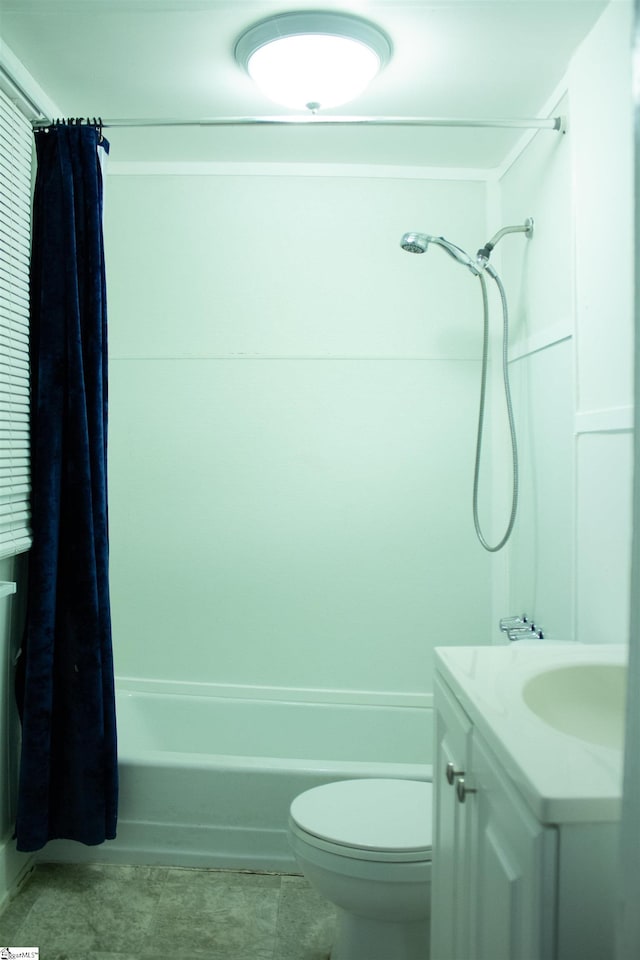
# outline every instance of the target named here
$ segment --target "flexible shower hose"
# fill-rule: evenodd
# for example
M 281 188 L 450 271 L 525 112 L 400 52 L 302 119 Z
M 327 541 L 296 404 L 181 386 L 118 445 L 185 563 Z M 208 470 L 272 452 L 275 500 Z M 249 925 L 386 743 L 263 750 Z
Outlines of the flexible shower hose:
M 488 362 L 489 332 L 489 309 L 486 282 L 482 273 L 478 275 L 481 285 L 483 305 L 483 347 L 481 381 L 473 491 L 473 518 L 477 536 L 484 549 L 490 552 L 497 552 L 506 544 L 513 530 L 518 506 L 519 478 L 517 443 L 508 370 L 508 306 L 504 288 L 495 270 L 491 269 L 490 274 L 496 283 L 500 294 L 503 316 L 502 373 L 511 444 L 513 482 L 511 512 L 504 535 L 496 545 L 491 546 L 484 537 L 479 520 L 478 499 L 480 469 L 485 412 Z

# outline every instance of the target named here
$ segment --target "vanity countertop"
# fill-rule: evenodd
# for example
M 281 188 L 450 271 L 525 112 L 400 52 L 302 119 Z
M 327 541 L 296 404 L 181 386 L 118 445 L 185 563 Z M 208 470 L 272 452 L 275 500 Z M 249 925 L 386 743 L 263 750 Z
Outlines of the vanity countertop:
M 542 675 L 586 665 L 592 665 L 596 696 L 599 666 L 625 666 L 628 648 L 623 644 L 591 645 L 576 643 L 515 643 L 505 646 L 436 647 L 436 667 L 473 723 L 482 734 L 538 819 L 543 823 L 556 824 L 615 821 L 620 817 L 623 761 L 622 734 L 618 745 L 594 742 L 576 733 L 563 732 L 539 717 L 524 701 L 528 683 Z M 547 681 L 536 679 L 538 687 Z M 557 706 L 562 715 L 561 697 Z M 620 708 L 622 719 L 624 711 L 622 702 Z

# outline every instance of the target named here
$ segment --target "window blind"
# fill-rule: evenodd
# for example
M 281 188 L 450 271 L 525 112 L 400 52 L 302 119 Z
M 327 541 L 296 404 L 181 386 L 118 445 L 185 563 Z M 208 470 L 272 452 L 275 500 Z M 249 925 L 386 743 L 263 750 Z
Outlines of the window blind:
M 0 558 L 23 552 L 31 546 L 30 507 L 29 314 L 29 264 L 30 252 L 32 133 L 30 122 L 0 90 Z

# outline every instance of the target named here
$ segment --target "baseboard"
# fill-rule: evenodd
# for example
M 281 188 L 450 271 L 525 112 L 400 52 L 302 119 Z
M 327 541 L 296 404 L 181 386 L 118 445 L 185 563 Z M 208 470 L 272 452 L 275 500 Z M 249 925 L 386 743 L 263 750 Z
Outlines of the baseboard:
M 15 841 L 9 837 L 0 842 L 0 914 L 8 902 L 16 893 L 20 884 L 33 865 L 34 861 L 34 855 L 16 851 Z

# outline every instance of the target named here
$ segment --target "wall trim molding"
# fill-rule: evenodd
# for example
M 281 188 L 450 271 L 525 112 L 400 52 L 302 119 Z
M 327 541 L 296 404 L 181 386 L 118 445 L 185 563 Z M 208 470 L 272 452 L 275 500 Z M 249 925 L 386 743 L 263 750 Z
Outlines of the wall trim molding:
M 15 894 L 35 862 L 33 854 L 18 852 L 14 840 L 7 838 L 0 842 L 0 914 L 4 908 L 6 904 Z
M 569 321 L 565 323 L 561 322 L 528 337 L 523 338 L 510 347 L 509 354 L 509 362 L 517 361 L 528 357 L 536 353 L 571 339 L 574 335 Z
M 493 177 L 493 170 L 478 168 L 458 168 L 334 163 L 215 161 L 120 161 L 110 159 L 106 176 L 228 176 L 336 178 L 469 181 L 485 182 Z
M 236 353 L 204 354 L 186 354 L 182 355 L 172 354 L 142 355 L 118 354 L 115 350 L 109 355 L 110 362 L 128 361 L 133 362 L 219 362 L 254 361 L 277 362 L 334 362 L 409 363 L 413 362 L 434 364 L 447 363 L 463 363 L 480 364 L 481 356 L 460 356 L 444 355 L 440 356 L 392 354 L 371 355 L 367 354 L 293 354 L 265 354 L 240 352 Z
M 575 418 L 575 432 L 576 436 L 583 434 L 598 433 L 608 433 L 631 432 L 634 428 L 634 410 L 633 405 L 577 412 Z

